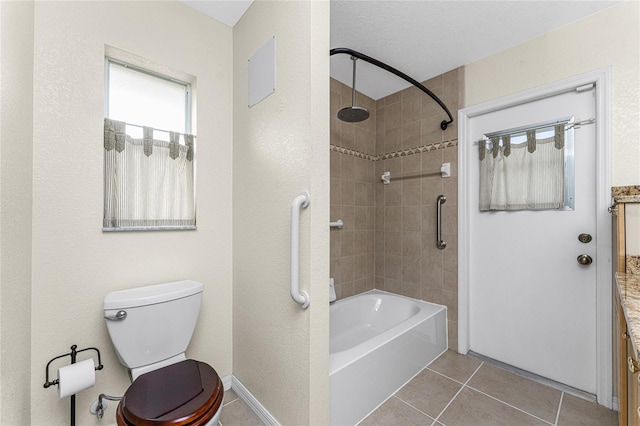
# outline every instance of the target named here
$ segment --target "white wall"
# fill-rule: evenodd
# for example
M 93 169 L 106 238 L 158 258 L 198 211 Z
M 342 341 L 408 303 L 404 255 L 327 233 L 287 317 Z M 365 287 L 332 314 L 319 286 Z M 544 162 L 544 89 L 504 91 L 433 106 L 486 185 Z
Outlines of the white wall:
M 624 228 L 625 236 L 625 250 L 627 256 L 640 256 L 640 204 L 634 203 L 629 203 L 625 205 L 625 230 Z
M 232 96 L 232 33 L 231 29 L 177 2 L 36 2 L 34 24 L 33 137 L 33 240 L 31 352 L 31 425 L 69 424 L 69 401 L 57 399 L 56 389 L 43 389 L 45 365 L 50 358 L 69 351 L 71 345 L 99 347 L 103 355 L 104 370 L 97 372 L 96 387 L 77 396 L 77 424 L 108 424 L 114 422 L 115 404 L 111 404 L 102 423 L 89 414 L 89 406 L 100 392 L 121 396 L 129 383 L 124 369 L 117 361 L 102 318 L 103 297 L 111 290 L 187 278 L 204 282 L 205 290 L 198 326 L 187 355 L 211 364 L 223 376 L 232 373 L 232 236 L 231 232 Z M 197 77 L 197 231 L 105 233 L 101 232 L 103 201 L 103 141 L 104 59 L 105 45 L 110 45 Z M 27 324 L 19 331 L 28 334 Z
M 328 369 L 329 187 L 329 2 L 281 2 L 255 1 L 234 29 L 234 286 L 233 293 L 234 338 L 234 374 L 281 424 L 328 424 Z M 301 247 L 300 288 L 310 290 L 311 306 L 305 311 L 291 300 L 289 289 L 289 216 L 291 201 L 305 188 L 311 195 L 311 205 L 301 213 Z M 252 108 L 248 108 L 248 59 L 274 34 L 276 38 L 276 92 Z
M 31 293 L 31 233 L 32 173 L 33 45 L 33 2 L 0 2 L 0 193 L 1 197 L 0 218 L 0 385 L 0 425 L 30 424 L 30 383 L 28 379 L 31 373 L 30 353 Z M 38 365 L 40 372 L 44 367 Z
M 472 105 L 605 67 L 611 67 L 612 73 L 612 186 L 637 185 L 640 181 L 640 1 L 627 1 L 597 14 L 505 51 L 466 66 L 465 71 L 465 88 L 466 106 Z

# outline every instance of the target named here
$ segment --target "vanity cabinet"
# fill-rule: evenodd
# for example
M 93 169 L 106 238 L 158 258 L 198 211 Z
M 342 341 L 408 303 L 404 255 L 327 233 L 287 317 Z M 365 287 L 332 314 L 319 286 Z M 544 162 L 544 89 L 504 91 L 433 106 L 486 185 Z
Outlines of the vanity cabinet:
M 634 350 L 629 338 L 626 338 L 627 354 L 627 405 L 627 426 L 636 426 L 640 425 L 640 407 L 638 399 L 639 394 L 638 390 L 639 386 L 639 374 L 640 368 L 637 355 Z
M 618 318 L 619 329 L 617 330 L 618 342 L 618 420 L 619 426 L 640 426 L 638 407 L 638 373 L 639 369 L 638 364 L 638 360 L 633 347 L 622 308 L 619 302 L 616 305 L 616 315 Z
M 617 319 L 615 326 L 616 357 L 617 371 L 619 411 L 619 426 L 640 426 L 640 394 L 639 390 L 640 386 L 640 363 L 629 332 L 620 297 L 616 293 L 616 302 L 614 305 L 614 314 Z
M 640 357 L 637 352 L 640 347 L 640 186 L 612 188 L 612 195 L 616 204 L 612 211 L 613 215 L 613 256 L 615 276 L 613 290 L 614 357 L 616 390 L 619 411 L 618 416 L 620 426 L 640 426 Z
M 628 339 L 627 326 L 621 304 L 619 295 L 614 291 L 615 296 L 614 309 L 614 364 L 616 369 L 614 377 L 617 383 L 618 409 L 619 413 L 618 417 L 619 421 L 619 426 L 626 426 L 628 413 L 627 404 L 628 385 L 627 374 L 625 368 L 626 364 Z

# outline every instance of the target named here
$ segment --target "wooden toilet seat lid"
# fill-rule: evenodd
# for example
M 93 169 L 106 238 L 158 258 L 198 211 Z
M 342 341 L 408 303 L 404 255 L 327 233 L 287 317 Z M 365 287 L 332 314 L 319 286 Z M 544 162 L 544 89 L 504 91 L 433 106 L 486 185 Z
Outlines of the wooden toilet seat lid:
M 138 425 L 168 425 L 203 424 L 216 413 L 221 404 L 224 392 L 222 383 L 215 370 L 208 364 L 193 360 L 186 360 L 139 376 L 128 389 L 119 406 L 119 410 L 128 423 Z

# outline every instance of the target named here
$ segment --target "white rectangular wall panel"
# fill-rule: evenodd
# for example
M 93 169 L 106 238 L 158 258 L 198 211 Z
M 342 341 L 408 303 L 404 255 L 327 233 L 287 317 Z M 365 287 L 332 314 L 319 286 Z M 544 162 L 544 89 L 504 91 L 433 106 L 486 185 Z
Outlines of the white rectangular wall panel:
M 252 107 L 275 92 L 276 88 L 276 39 L 274 35 L 261 48 L 252 55 L 248 62 L 248 106 Z

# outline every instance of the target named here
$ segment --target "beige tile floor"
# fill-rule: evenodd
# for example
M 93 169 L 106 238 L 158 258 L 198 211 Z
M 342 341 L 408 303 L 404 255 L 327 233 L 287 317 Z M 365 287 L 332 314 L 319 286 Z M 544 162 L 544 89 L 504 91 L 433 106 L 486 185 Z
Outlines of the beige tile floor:
M 224 395 L 223 406 L 221 416 L 219 422 L 220 426 L 261 426 L 262 424 L 259 419 L 251 409 L 240 399 L 238 397 L 233 390 L 227 390 Z
M 419 374 L 360 424 L 364 425 L 504 426 L 539 425 L 576 426 L 580 425 L 609 426 L 617 425 L 617 413 L 600 406 L 486 363 L 478 359 L 448 351 Z
M 381 425 L 485 426 L 514 426 L 537 425 L 570 426 L 617 426 L 617 413 L 598 405 L 499 368 L 475 358 L 448 351 L 419 374 L 361 423 L 362 426 Z M 226 395 L 220 422 L 224 426 L 247 426 L 260 425 L 259 419 L 231 390 Z

